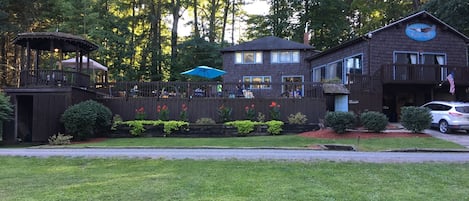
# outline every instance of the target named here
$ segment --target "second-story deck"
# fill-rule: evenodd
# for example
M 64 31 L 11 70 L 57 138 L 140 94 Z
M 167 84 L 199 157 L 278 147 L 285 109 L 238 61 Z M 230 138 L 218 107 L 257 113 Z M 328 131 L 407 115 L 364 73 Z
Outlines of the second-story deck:
M 455 76 L 454 77 L 455 83 L 465 85 L 469 85 L 469 67 L 465 66 L 432 65 L 408 64 L 390 64 L 381 66 L 381 76 L 383 85 L 384 84 L 437 84 L 446 81 L 448 74 L 453 72 Z

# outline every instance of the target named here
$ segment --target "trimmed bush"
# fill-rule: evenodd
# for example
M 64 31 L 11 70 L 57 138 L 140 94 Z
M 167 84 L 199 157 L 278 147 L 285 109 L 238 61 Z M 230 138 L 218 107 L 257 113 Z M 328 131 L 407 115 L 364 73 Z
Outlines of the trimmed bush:
M 246 135 L 254 131 L 254 126 L 259 124 L 260 123 L 249 120 L 239 120 L 235 121 L 225 122 L 224 124 L 228 126 L 233 126 L 237 128 L 237 131 L 239 135 Z
M 413 132 L 414 133 L 419 133 L 425 129 L 426 129 L 430 128 L 432 120 L 432 116 L 429 109 L 424 107 L 408 106 L 406 107 L 402 107 L 401 110 L 401 124 L 402 124 L 404 128 Z
M 67 133 L 70 133 L 74 138 L 79 140 L 84 139 L 95 136 L 99 132 L 104 132 L 110 130 L 112 123 L 112 113 L 108 108 L 101 104 L 97 102 L 92 100 L 88 100 L 71 106 L 62 114 L 61 118 L 61 122 L 63 123 Z
M 370 112 L 365 112 L 360 115 L 360 120 L 362 124 L 366 129 L 371 131 L 374 132 L 381 132 L 386 129 L 386 127 L 388 123 L 388 118 L 382 113 L 374 111 L 368 111 Z
M 113 121 L 112 123 L 113 118 L 111 110 L 100 103 L 97 102 L 92 100 L 87 100 L 89 101 L 85 101 L 82 103 L 88 105 L 85 107 L 90 107 L 92 110 L 96 112 L 96 120 L 95 124 L 94 133 L 96 135 L 102 135 L 110 130 L 112 126 Z
M 288 116 L 288 120 L 289 124 L 294 124 L 301 125 L 306 124 L 307 120 L 308 120 L 306 116 L 307 115 L 305 115 L 300 112 L 295 113 L 297 114 L 291 114 Z
M 273 135 L 277 135 L 281 133 L 283 131 L 282 126 L 285 124 L 281 121 L 275 120 L 271 120 L 264 123 L 268 126 L 267 128 L 267 132 Z
M 356 117 L 354 113 L 350 112 L 327 112 L 325 118 L 325 125 L 326 127 L 330 127 L 337 133 L 342 134 L 340 133 L 345 133 L 346 129 L 355 127 L 354 126 Z

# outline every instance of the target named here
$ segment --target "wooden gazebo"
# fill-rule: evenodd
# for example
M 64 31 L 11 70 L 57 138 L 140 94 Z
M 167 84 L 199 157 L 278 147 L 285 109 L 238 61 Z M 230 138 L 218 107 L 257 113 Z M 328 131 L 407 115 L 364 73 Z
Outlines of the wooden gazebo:
M 82 60 L 83 56 L 89 57 L 89 53 L 98 49 L 98 46 L 87 40 L 79 36 L 58 32 L 32 32 L 18 34 L 13 43 L 21 48 L 21 51 L 15 51 L 21 62 L 16 65 L 20 73 L 18 85 L 12 88 L 6 88 L 5 92 L 10 96 L 12 101 L 15 106 L 15 115 L 14 120 L 6 123 L 2 141 L 10 143 L 19 141 L 34 142 L 46 142 L 49 137 L 60 132 L 65 132 L 60 122 L 60 117 L 66 109 L 68 107 L 79 102 L 96 97 L 94 91 L 89 89 L 94 87 L 90 84 L 90 76 L 82 71 L 90 66 L 82 66 L 89 63 Z M 74 54 L 77 66 L 71 70 L 62 68 L 60 61 L 63 59 L 65 54 Z M 41 60 L 45 54 L 53 55 L 50 60 L 47 59 Z

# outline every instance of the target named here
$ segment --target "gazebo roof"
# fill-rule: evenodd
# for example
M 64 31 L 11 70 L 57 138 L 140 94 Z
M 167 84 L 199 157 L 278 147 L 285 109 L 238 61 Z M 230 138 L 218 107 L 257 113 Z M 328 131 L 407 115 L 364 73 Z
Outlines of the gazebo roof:
M 29 45 L 30 49 L 51 51 L 55 49 L 59 49 L 63 52 L 73 52 L 77 51 L 90 52 L 98 49 L 98 46 L 90 42 L 79 36 L 61 32 L 30 32 L 26 33 L 21 33 L 16 36 L 13 43 L 27 48 L 29 41 Z

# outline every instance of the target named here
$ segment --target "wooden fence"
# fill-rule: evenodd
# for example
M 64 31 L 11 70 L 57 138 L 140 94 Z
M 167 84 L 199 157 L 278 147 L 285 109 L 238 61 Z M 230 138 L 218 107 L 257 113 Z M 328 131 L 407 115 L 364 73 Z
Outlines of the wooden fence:
M 221 121 L 218 114 L 218 109 L 222 106 L 232 108 L 231 120 L 235 120 L 246 119 L 246 115 L 245 108 L 254 106 L 255 114 L 261 113 L 265 115 L 266 120 L 270 120 L 270 105 L 274 102 L 280 106 L 280 117 L 282 121 L 287 122 L 288 115 L 300 112 L 308 117 L 308 123 L 318 123 L 320 119 L 324 118 L 326 110 L 325 98 L 254 98 L 250 99 L 246 98 L 169 98 L 143 97 L 138 97 L 136 98 L 102 98 L 98 100 L 113 111 L 114 114 L 118 114 L 125 120 L 134 120 L 136 115 L 136 110 L 143 108 L 147 119 L 158 119 L 157 107 L 165 105 L 168 109 L 169 113 L 169 119 L 176 120 L 181 120 L 180 115 L 184 104 L 187 108 L 187 114 L 189 122 L 194 122 L 200 118 L 207 117 L 219 122 Z

